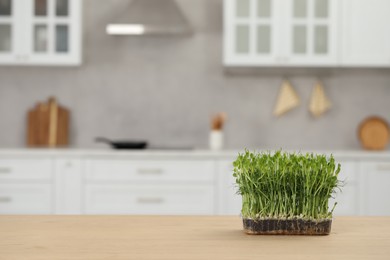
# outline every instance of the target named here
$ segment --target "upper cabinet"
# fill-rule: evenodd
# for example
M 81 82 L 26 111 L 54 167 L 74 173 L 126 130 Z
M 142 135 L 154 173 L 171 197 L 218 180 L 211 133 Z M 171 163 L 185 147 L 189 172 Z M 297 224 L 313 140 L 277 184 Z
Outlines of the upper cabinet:
M 287 0 L 225 0 L 224 21 L 224 64 L 228 66 L 265 66 L 316 67 L 365 66 L 390 67 L 390 33 L 386 25 L 390 15 L 390 1 L 386 0 Z
M 4 62 L 11 62 L 16 54 L 16 47 L 17 41 L 15 36 L 16 28 L 15 24 L 16 18 L 14 2 L 11 0 L 0 0 L 0 60 Z
M 277 63 L 281 55 L 280 43 L 282 34 L 280 25 L 281 15 L 281 11 L 279 7 L 279 0 L 227 0 L 225 3 L 225 13 L 225 63 L 228 65 L 258 65 L 260 60 L 262 65 L 271 65 Z
M 319 65 L 328 65 L 336 63 L 338 58 L 337 51 L 337 32 L 338 15 L 336 6 L 337 0 L 293 0 L 289 1 L 279 0 L 225 0 L 225 64 L 238 66 L 247 65 L 272 66 Z
M 337 47 L 338 25 L 338 9 L 336 5 L 339 0 L 292 0 L 283 2 L 285 10 L 283 27 L 284 31 L 283 34 L 285 37 L 282 43 L 285 50 L 284 55 L 286 64 L 296 65 L 327 66 L 337 63 L 338 59 Z
M 342 27 L 343 31 L 342 38 L 342 65 L 347 66 L 357 66 L 390 67 L 390 32 L 389 28 L 390 18 L 390 0 L 342 0 L 343 6 Z
M 0 64 L 9 65 L 77 65 L 81 64 L 81 0 L 0 0 Z

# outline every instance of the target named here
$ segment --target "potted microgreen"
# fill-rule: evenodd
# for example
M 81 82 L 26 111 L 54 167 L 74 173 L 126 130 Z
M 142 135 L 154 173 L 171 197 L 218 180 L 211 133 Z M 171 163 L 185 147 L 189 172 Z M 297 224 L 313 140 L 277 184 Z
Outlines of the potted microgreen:
M 240 154 L 234 162 L 234 174 L 238 188 L 238 193 L 242 195 L 242 218 L 245 232 L 249 234 L 279 234 L 302 235 L 326 235 L 330 233 L 332 221 L 332 214 L 336 204 L 328 206 L 329 200 L 340 185 L 338 178 L 340 170 L 340 164 L 336 165 L 333 156 L 328 157 L 324 155 L 304 154 L 287 153 L 279 151 L 274 153 L 268 152 L 259 153 L 246 151 Z

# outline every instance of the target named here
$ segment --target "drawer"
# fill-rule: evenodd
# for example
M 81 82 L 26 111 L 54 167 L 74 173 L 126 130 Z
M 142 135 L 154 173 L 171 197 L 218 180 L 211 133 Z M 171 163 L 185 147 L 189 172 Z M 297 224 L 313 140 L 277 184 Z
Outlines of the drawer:
M 97 181 L 155 181 L 159 182 L 164 181 L 205 181 L 212 182 L 214 179 L 214 161 L 166 161 L 144 160 L 135 161 L 115 160 L 92 160 L 88 162 L 87 179 Z
M 214 190 L 212 185 L 183 185 L 179 186 L 167 185 L 102 185 L 93 184 L 88 186 L 87 184 L 85 202 L 87 214 L 149 214 L 172 215 L 209 215 L 214 213 Z
M 51 188 L 49 184 L 0 184 L 0 214 L 51 214 Z
M 50 159 L 0 159 L 0 180 L 48 180 L 51 178 L 52 164 Z

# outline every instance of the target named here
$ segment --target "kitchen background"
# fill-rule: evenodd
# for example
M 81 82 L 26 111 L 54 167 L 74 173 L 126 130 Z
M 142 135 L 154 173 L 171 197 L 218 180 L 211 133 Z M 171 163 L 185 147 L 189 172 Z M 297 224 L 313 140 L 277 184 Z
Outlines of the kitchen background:
M 365 117 L 376 114 L 389 120 L 390 73 L 388 69 L 366 69 L 298 70 L 289 74 L 287 70 L 273 69 L 250 71 L 224 70 L 222 63 L 223 41 L 222 26 L 223 0 L 177 0 L 179 5 L 187 16 L 195 31 L 192 36 L 130 37 L 120 37 L 110 36 L 105 33 L 105 26 L 123 11 L 126 1 L 118 0 L 105 1 L 85 0 L 83 14 L 83 63 L 81 67 L 0 67 L 0 112 L 1 124 L 0 147 L 25 147 L 26 111 L 38 101 L 53 95 L 72 112 L 71 144 L 75 147 L 95 147 L 94 136 L 105 136 L 115 139 L 145 139 L 156 145 L 191 146 L 198 148 L 207 148 L 211 113 L 225 111 L 229 116 L 225 131 L 226 140 L 225 147 L 231 149 L 256 148 L 317 149 L 354 149 L 360 147 L 356 132 L 359 124 Z M 272 115 L 280 85 L 285 77 L 289 79 L 301 98 L 302 105 L 278 119 Z M 308 111 L 309 98 L 318 77 L 322 82 L 334 107 L 322 117 L 315 120 Z

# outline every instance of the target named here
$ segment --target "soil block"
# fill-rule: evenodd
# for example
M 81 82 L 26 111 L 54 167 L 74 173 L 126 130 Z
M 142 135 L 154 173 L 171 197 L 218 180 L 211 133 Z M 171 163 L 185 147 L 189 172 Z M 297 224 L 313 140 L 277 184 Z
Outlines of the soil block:
M 331 228 L 332 220 L 330 219 L 313 220 L 295 219 L 261 219 L 257 220 L 244 218 L 243 221 L 244 230 L 247 234 L 258 235 L 329 235 Z

